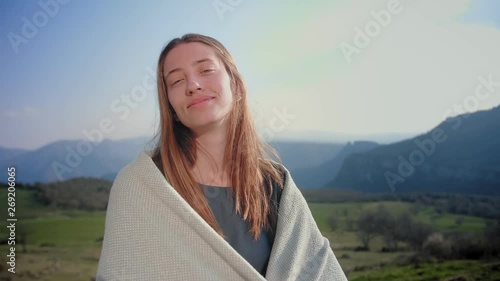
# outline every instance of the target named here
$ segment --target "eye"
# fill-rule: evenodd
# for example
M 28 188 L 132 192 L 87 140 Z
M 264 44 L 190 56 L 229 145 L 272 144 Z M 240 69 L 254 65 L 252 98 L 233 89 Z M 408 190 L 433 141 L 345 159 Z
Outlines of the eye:
M 212 72 L 215 70 L 213 69 L 207 69 L 201 72 L 204 73 Z
M 179 82 L 183 80 L 181 79 L 175 81 L 170 85 L 173 86 Z

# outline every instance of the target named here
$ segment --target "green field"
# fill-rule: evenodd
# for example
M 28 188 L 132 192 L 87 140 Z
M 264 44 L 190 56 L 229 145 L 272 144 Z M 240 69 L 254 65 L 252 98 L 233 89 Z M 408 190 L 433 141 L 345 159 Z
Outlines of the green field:
M 389 267 L 365 272 L 357 272 L 352 274 L 349 279 L 351 281 L 368 281 L 391 280 L 418 281 L 438 280 L 449 281 L 469 281 L 492 280 L 500 280 L 500 262 L 459 261 L 449 261 L 437 264 L 424 264 L 420 266 Z
M 16 210 L 18 217 L 16 231 L 26 231 L 26 249 L 22 245 L 16 244 L 16 275 L 6 273 L 6 257 L 8 246 L 3 244 L 0 248 L 2 252 L 0 279 L 5 276 L 11 276 L 13 280 L 48 280 L 53 281 L 82 280 L 89 281 L 95 274 L 100 252 L 101 239 L 104 232 L 105 212 L 62 211 L 40 205 L 33 198 L 30 192 L 18 190 L 16 201 Z M 346 231 L 346 220 L 355 220 L 362 210 L 376 209 L 381 203 L 394 214 L 412 210 L 412 204 L 397 202 L 369 203 L 311 203 L 310 208 L 321 231 L 328 238 L 341 265 L 348 274 L 349 280 L 445 280 L 445 278 L 462 274 L 468 278 L 459 280 L 490 280 L 488 279 L 477 279 L 483 274 L 491 274 L 500 267 L 499 263 L 482 264 L 471 261 L 452 261 L 439 264 L 422 265 L 418 268 L 410 267 L 393 267 L 394 261 L 413 254 L 409 252 L 398 252 L 384 253 L 379 251 L 384 242 L 378 237 L 371 244 L 371 252 L 356 252 L 351 249 L 360 245 L 354 232 Z M 416 215 L 418 220 L 431 224 L 440 231 L 481 232 L 487 221 L 480 218 L 447 214 L 438 214 L 431 208 L 421 208 Z M 333 215 L 339 223 L 338 230 L 332 231 L 329 225 L 329 219 Z M 1 227 L 1 237 L 7 237 L 6 227 Z M 460 224 L 456 224 L 457 217 L 464 217 Z M 6 200 L 5 194 L 1 194 L 0 200 Z M 4 212 L 3 221 L 7 218 Z M 497 276 L 493 280 L 500 280 Z
M 22 245 L 16 244 L 16 273 L 13 280 L 49 280 L 54 281 L 73 280 L 77 281 L 81 280 L 89 281 L 95 274 L 101 246 L 99 239 L 103 235 L 105 212 L 81 214 L 77 216 L 69 216 L 65 213 L 57 214 L 51 212 L 50 216 L 33 219 L 18 220 L 17 225 L 22 225 L 27 231 L 25 250 Z M 7 275 L 5 267 L 7 261 L 6 256 L 2 254 L 2 276 Z M 1 248 L 2 253 L 8 254 L 8 246 L 3 244 Z M 4 238 L 7 233 L 2 232 Z
M 401 202 L 372 202 L 368 203 L 311 203 L 310 208 L 321 232 L 329 232 L 331 229 L 328 224 L 329 217 L 334 216 L 340 223 L 340 228 L 346 228 L 345 224 L 346 220 L 355 220 L 362 211 L 375 210 L 381 205 L 385 206 L 393 214 L 400 214 L 406 211 L 411 212 L 413 204 Z M 432 207 L 425 207 L 418 211 L 416 216 L 418 221 L 432 225 L 438 230 L 445 232 L 449 231 L 464 232 L 480 232 L 486 226 L 486 220 L 481 218 L 461 215 L 449 214 L 438 214 Z M 459 225 L 455 222 L 458 217 L 463 218 L 463 222 Z

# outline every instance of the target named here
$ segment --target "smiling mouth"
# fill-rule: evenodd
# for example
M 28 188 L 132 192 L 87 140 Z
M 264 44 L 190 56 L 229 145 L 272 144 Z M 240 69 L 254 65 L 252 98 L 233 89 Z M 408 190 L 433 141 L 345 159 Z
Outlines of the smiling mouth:
M 211 97 L 206 99 L 205 99 L 201 101 L 194 103 L 188 106 L 188 108 L 189 108 L 196 105 L 209 101 L 215 98 L 216 97 Z

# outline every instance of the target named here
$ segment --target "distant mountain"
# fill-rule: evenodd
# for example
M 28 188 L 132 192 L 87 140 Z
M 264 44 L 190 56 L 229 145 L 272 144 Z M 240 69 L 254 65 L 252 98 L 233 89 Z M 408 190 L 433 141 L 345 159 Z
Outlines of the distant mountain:
M 427 133 L 411 139 L 388 145 L 384 145 L 364 153 L 350 155 L 345 160 L 335 180 L 327 186 L 341 188 L 351 188 L 359 191 L 372 192 L 386 192 L 390 191 L 401 192 L 449 192 L 475 194 L 500 195 L 500 105 L 490 110 L 481 111 L 449 118 Z
M 101 178 L 113 181 L 120 170 L 134 159 L 142 150 L 151 149 L 153 143 L 149 142 L 151 138 L 142 137 L 138 138 L 115 141 L 111 140 L 105 140 L 99 143 L 93 143 L 85 146 L 81 140 L 64 140 L 51 143 L 33 151 L 24 151 L 4 149 L 0 150 L 0 159 L 6 159 L 0 162 L 0 168 L 5 170 L 9 166 L 16 165 L 18 183 L 51 182 L 80 177 L 88 177 Z M 333 158 L 343 145 L 341 144 L 297 142 L 275 142 L 270 144 L 278 151 L 284 164 L 289 170 L 319 165 Z M 86 151 L 90 147 L 89 153 Z
M 353 143 L 349 142 L 330 160 L 322 164 L 311 167 L 297 169 L 291 172 L 293 178 L 298 187 L 302 189 L 305 188 L 320 188 L 325 186 L 335 178 L 345 158 L 352 154 L 363 152 L 373 149 L 379 145 L 377 143 L 364 141 L 357 141 Z
M 293 141 L 286 142 L 283 141 L 279 142 L 274 142 L 269 144 L 276 149 L 279 154 L 284 165 L 289 171 L 311 167 L 320 165 L 330 160 L 335 157 L 337 153 L 341 150 L 344 144 L 334 143 L 301 142 L 296 141 L 292 142 Z
M 0 162 L 0 167 L 5 170 L 9 166 L 16 166 L 16 177 L 18 182 L 28 183 L 39 182 L 51 182 L 79 177 L 90 177 L 101 178 L 102 176 L 117 172 L 136 157 L 150 139 L 142 137 L 130 139 L 114 141 L 110 140 L 104 140 L 98 143 L 85 142 L 81 140 L 63 140 L 51 143 L 35 150 L 19 153 L 13 157 L 6 157 L 5 155 L 12 155 L 8 148 L 0 152 L 0 159 L 6 159 Z
M 345 143 L 360 140 L 375 142 L 381 144 L 390 144 L 416 136 L 419 133 L 383 133 L 366 135 L 368 134 L 346 134 L 316 130 L 307 130 L 303 131 L 292 131 L 282 132 L 277 135 L 275 140 L 282 142 L 310 142 L 333 143 Z
M 101 176 L 101 178 L 106 180 L 113 181 L 114 181 L 118 173 L 119 172 L 110 172 L 112 173 L 108 173 Z
M 19 156 L 28 152 L 29 152 L 29 150 L 19 149 L 10 149 L 2 147 L 0 147 L 0 163 L 1 163 L 15 157 Z

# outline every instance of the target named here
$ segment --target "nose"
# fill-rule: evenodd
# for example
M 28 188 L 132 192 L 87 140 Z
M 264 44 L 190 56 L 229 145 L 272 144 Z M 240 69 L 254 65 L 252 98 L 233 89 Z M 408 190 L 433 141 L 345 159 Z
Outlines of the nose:
M 197 91 L 201 91 L 202 89 L 201 85 L 200 84 L 193 76 L 192 78 L 188 78 L 186 92 L 188 95 L 192 95 L 193 93 Z

